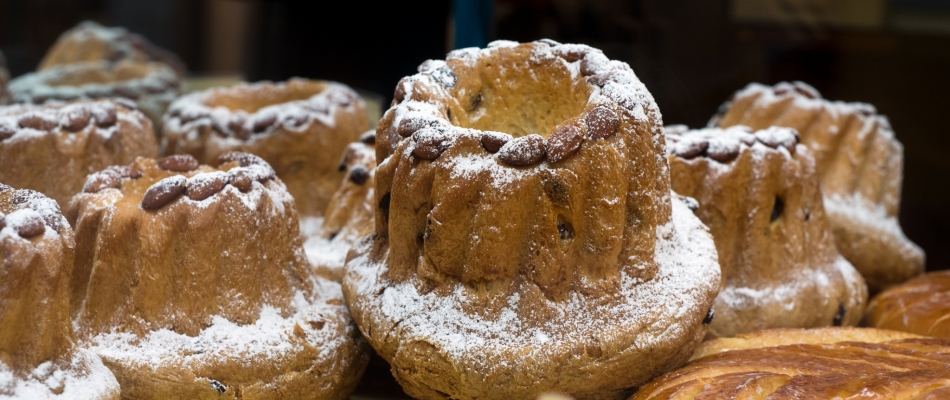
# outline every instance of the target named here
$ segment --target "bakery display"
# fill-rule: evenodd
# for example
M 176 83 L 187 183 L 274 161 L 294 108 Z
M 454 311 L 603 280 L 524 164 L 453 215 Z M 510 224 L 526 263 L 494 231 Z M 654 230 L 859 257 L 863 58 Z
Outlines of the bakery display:
M 368 360 L 365 345 L 348 314 L 339 284 L 311 275 L 304 259 L 294 201 L 272 168 L 260 158 L 246 153 L 231 152 L 220 155 L 218 168 L 202 165 L 190 155 L 177 155 L 155 160 L 141 157 L 128 166 L 115 166 L 89 176 L 82 193 L 74 196 L 66 213 L 76 230 L 77 252 L 70 302 L 77 333 L 112 371 L 121 385 L 123 398 L 188 399 L 222 398 L 269 399 L 345 399 L 355 386 Z
M 724 127 L 743 124 L 757 130 L 775 126 L 794 127 L 800 134 L 802 143 L 810 148 L 814 156 L 824 198 L 824 202 L 836 244 L 840 251 L 864 276 L 872 293 L 919 275 L 924 269 L 924 252 L 904 235 L 897 218 L 903 174 L 903 150 L 886 117 L 877 114 L 873 105 L 824 100 L 815 89 L 801 82 L 789 83 L 783 82 L 773 86 L 752 84 L 737 92 L 709 124 Z
M 44 193 L 64 207 L 72 196 L 81 191 L 88 174 L 115 164 L 127 164 L 139 156 L 153 157 L 157 155 L 157 146 L 151 124 L 148 119 L 131 104 L 121 100 L 106 100 L 92 101 L 84 100 L 65 104 L 40 106 L 30 105 L 17 105 L 0 107 L 0 181 L 14 187 L 31 189 Z
M 0 333 L 0 399 L 75 399 L 92 400 L 119 399 L 119 386 L 114 376 L 93 353 L 77 348 L 69 318 L 69 282 L 75 251 L 75 239 L 71 229 L 54 201 L 37 192 L 29 190 L 16 190 L 0 183 L 0 326 L 4 327 Z
M 856 325 L 862 317 L 867 298 L 867 288 L 860 274 L 841 255 L 835 247 L 823 205 L 814 159 L 806 146 L 799 144 L 798 134 L 794 129 L 774 127 L 757 131 L 741 126 L 686 131 L 675 129 L 666 131 L 672 186 L 677 193 L 696 199 L 696 214 L 709 228 L 715 241 L 724 282 L 713 307 L 715 318 L 709 326 L 709 337 L 728 337 L 761 329 L 785 327 L 802 328 L 825 326 Z
M 762 331 L 729 339 L 723 338 L 703 343 L 693 360 L 683 368 L 666 374 L 641 388 L 631 399 L 699 399 L 714 398 L 773 399 L 777 398 L 816 399 L 845 398 L 930 399 L 945 398 L 950 392 L 950 370 L 946 367 L 950 359 L 950 340 L 922 337 L 906 333 L 866 328 L 818 328 L 810 330 L 784 329 Z
M 865 325 L 873 327 L 913 333 L 921 335 L 950 338 L 950 271 L 937 271 L 920 276 L 906 282 L 883 291 L 872 299 L 868 306 L 864 320 Z
M 349 254 L 343 284 L 344 296 L 361 332 L 384 360 L 408 395 L 421 399 L 464 398 L 532 398 L 548 390 L 591 399 L 621 398 L 656 375 L 682 364 L 706 333 L 707 316 L 721 281 L 713 242 L 707 229 L 670 188 L 660 113 L 652 97 L 627 64 L 608 60 L 601 51 L 582 45 L 563 45 L 549 40 L 532 43 L 492 42 L 488 48 L 451 51 L 446 61 L 429 60 L 397 85 L 394 103 L 380 121 L 376 135 L 375 228 Z
M 353 90 L 339 83 L 298 79 L 280 83 L 263 82 L 209 90 L 188 95 L 176 100 L 164 118 L 162 145 L 165 154 L 191 154 L 203 163 L 213 162 L 219 155 L 229 151 L 243 151 L 258 155 L 271 164 L 296 200 L 298 212 L 302 217 L 321 217 L 334 193 L 339 187 L 344 173 L 338 170 L 339 158 L 348 144 L 357 140 L 369 127 L 363 102 Z
M 305 239 L 304 248 L 310 263 L 318 273 L 335 281 L 341 281 L 346 256 L 350 248 L 363 236 L 372 232 L 375 225 L 375 183 L 374 179 L 376 164 L 374 147 L 376 131 L 368 131 L 358 141 L 347 146 L 337 168 L 345 174 L 340 187 L 333 195 L 322 219 L 313 219 L 301 222 L 301 230 Z
M 6 63 L 5 58 L 2 52 L 0 52 L 0 106 L 4 105 L 9 104 L 12 100 L 8 91 L 7 86 L 10 79 L 9 73 L 6 67 Z
M 186 71 L 184 64 L 177 56 L 170 52 L 154 45 L 142 36 L 118 27 L 105 27 L 93 21 L 83 21 L 73 28 L 63 33 L 47 52 L 37 69 L 41 71 L 67 65 L 87 62 L 104 61 L 117 62 L 123 60 L 127 60 L 139 62 L 156 62 L 168 65 L 179 75 L 184 75 Z

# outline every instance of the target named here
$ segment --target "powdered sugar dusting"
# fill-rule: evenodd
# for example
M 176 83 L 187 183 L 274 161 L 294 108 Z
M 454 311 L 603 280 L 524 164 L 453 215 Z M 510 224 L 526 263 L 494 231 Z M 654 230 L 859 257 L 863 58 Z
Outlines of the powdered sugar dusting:
M 120 389 L 118 382 L 110 370 L 104 366 L 100 359 L 86 350 L 74 349 L 69 360 L 58 362 L 49 361 L 41 364 L 24 377 L 13 371 L 5 364 L 0 361 L 0 399 L 22 399 L 39 400 L 43 399 L 88 400 L 117 397 Z

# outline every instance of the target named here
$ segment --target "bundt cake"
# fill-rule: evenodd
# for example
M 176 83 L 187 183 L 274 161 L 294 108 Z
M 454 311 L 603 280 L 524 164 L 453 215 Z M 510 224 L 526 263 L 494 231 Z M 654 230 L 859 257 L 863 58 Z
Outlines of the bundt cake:
M 0 184 L 0 327 L 0 399 L 59 399 L 68 400 L 119 399 L 119 386 L 114 376 L 95 355 L 77 347 L 69 317 L 69 282 L 75 254 L 75 238 L 72 230 L 62 215 L 56 202 L 35 191 L 19 190 Z
M 178 74 L 183 76 L 186 71 L 184 65 L 178 57 L 169 51 L 159 48 L 140 35 L 129 32 L 125 29 L 117 27 L 109 28 L 92 21 L 83 21 L 73 28 L 63 33 L 48 51 L 39 65 L 38 70 L 45 70 L 71 64 L 95 61 L 115 61 L 128 60 L 140 62 L 157 62 L 165 64 L 174 69 Z
M 900 200 L 903 163 L 903 150 L 886 117 L 877 114 L 873 105 L 824 100 L 815 89 L 801 82 L 783 83 L 771 87 L 753 83 L 738 92 L 720 110 L 709 124 L 724 127 L 743 124 L 757 130 L 775 126 L 793 127 L 800 133 L 802 143 L 810 148 L 814 156 L 832 232 L 838 249 L 864 276 L 872 293 L 922 273 L 924 265 L 924 252 L 904 235 L 897 218 Z
M 340 187 L 331 199 L 323 218 L 312 218 L 308 221 L 302 221 L 301 229 L 305 239 L 304 248 L 311 265 L 322 275 L 336 281 L 341 281 L 346 255 L 359 238 L 373 231 L 375 224 L 375 206 L 374 177 L 376 166 L 374 146 L 375 142 L 375 131 L 369 131 L 357 142 L 351 143 L 343 154 L 338 169 L 346 174 Z
M 394 105 L 385 113 L 377 129 L 376 214 L 375 232 L 361 240 L 348 255 L 344 279 L 344 296 L 363 335 L 390 367 L 408 395 L 421 399 L 532 398 L 548 390 L 588 399 L 619 399 L 658 374 L 682 364 L 706 333 L 705 320 L 720 283 L 715 247 L 708 230 L 670 188 L 661 116 L 650 94 L 627 64 L 608 60 L 600 50 L 546 40 L 532 43 L 494 42 L 486 49 L 453 50 L 446 61 L 426 61 L 416 75 L 402 79 L 396 88 Z
M 871 399 L 943 399 L 950 395 L 950 340 L 923 337 L 901 332 L 866 328 L 838 327 L 832 328 L 767 330 L 704 342 L 697 351 L 692 361 L 684 367 L 666 374 L 640 389 L 630 400 L 689 399 Z
M 12 99 L 8 91 L 7 86 L 10 79 L 9 73 L 6 67 L 6 63 L 5 58 L 2 52 L 0 52 L 0 106 L 8 104 L 12 101 Z
M 229 151 L 244 151 L 260 156 L 272 165 L 295 199 L 300 215 L 306 217 L 320 217 L 325 210 L 333 194 L 339 187 L 343 172 L 338 171 L 339 156 L 349 143 L 357 140 L 369 127 L 364 104 L 352 89 L 337 83 L 299 79 L 292 79 L 284 83 L 263 82 L 209 90 L 187 95 L 175 101 L 164 118 L 165 124 L 162 145 L 165 154 L 191 154 L 203 163 L 213 162 L 219 155 Z
M 0 107 L 0 181 L 18 188 L 26 188 L 39 191 L 52 198 L 64 208 L 72 196 L 81 191 L 87 175 L 111 165 L 130 162 L 139 156 L 157 156 L 157 146 L 151 124 L 143 114 L 135 110 L 134 105 L 122 100 L 101 100 L 97 101 L 79 101 L 68 104 L 40 106 L 28 105 L 19 105 Z
M 885 290 L 873 298 L 868 307 L 865 315 L 864 324 L 871 327 L 886 329 L 890 329 L 922 335 L 950 338 L 950 271 L 940 271 L 926 274 Z
M 798 144 L 798 134 L 793 129 L 774 127 L 756 132 L 740 125 L 725 129 L 713 128 L 684 132 L 666 131 L 673 191 L 697 199 L 696 214 L 709 228 L 715 241 L 724 284 L 713 306 L 715 318 L 709 328 L 709 337 L 726 337 L 762 329 L 783 327 L 802 328 L 837 325 L 855 325 L 861 320 L 867 297 L 867 288 L 860 274 L 840 254 L 836 248 L 827 223 L 814 161 L 806 146 Z
M 128 166 L 115 166 L 90 176 L 82 192 L 72 199 L 67 214 L 76 229 L 78 249 L 72 287 L 71 309 L 78 335 L 100 356 L 121 383 L 123 398 L 146 399 L 344 399 L 354 389 L 368 361 L 364 342 L 348 314 L 339 284 L 310 274 L 302 250 L 294 202 L 270 166 L 260 158 L 246 153 L 223 153 L 218 169 L 199 164 L 191 155 L 176 155 L 157 160 L 140 158 Z

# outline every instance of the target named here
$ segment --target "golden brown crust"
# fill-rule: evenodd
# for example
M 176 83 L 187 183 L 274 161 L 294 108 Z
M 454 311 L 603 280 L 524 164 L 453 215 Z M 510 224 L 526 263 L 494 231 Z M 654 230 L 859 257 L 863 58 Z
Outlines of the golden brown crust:
M 929 273 L 888 289 L 874 297 L 869 304 L 864 320 L 864 325 L 884 329 L 890 329 L 922 335 L 939 337 L 950 338 L 950 271 L 942 271 Z
M 295 199 L 299 214 L 304 217 L 322 216 L 332 195 L 339 187 L 344 174 L 338 170 L 338 157 L 350 142 L 356 141 L 369 127 L 363 102 L 353 90 L 341 84 L 295 78 L 283 83 L 264 82 L 253 84 L 242 84 L 228 89 L 213 89 L 188 95 L 176 101 L 166 114 L 162 148 L 165 154 L 191 154 L 203 163 L 213 162 L 219 155 L 228 151 L 243 151 L 258 155 L 270 163 Z
M 174 69 L 180 76 L 185 74 L 185 66 L 177 56 L 170 52 L 154 45 L 142 36 L 117 27 L 108 28 L 91 21 L 83 21 L 73 28 L 63 33 L 47 52 L 37 69 L 41 71 L 65 65 L 94 61 L 113 61 L 128 60 L 142 62 L 158 62 L 163 63 Z
M 806 147 L 798 144 L 798 134 L 792 129 L 775 127 L 755 132 L 743 126 L 724 129 L 715 128 L 667 134 L 672 184 L 675 192 L 698 200 L 697 216 L 710 228 L 716 243 L 724 284 L 714 304 L 715 317 L 710 326 L 709 337 L 724 337 L 762 329 L 784 327 L 802 328 L 837 325 L 856 325 L 861 318 L 867 298 L 866 285 L 858 272 L 837 251 L 827 223 L 813 158 Z
M 790 84 L 784 82 L 771 87 L 753 83 L 735 94 L 710 124 L 724 127 L 743 125 L 756 129 L 764 129 L 774 125 L 794 128 L 800 133 L 802 142 L 811 149 L 815 158 L 830 224 L 839 251 L 863 274 L 872 293 L 916 276 L 923 271 L 924 252 L 905 236 L 897 221 L 903 168 L 903 147 L 896 139 L 886 117 L 877 114 L 873 106 L 866 104 L 825 101 L 812 87 L 800 82 Z
M 72 196 L 81 191 L 87 175 L 111 165 L 128 163 L 140 156 L 155 156 L 158 150 L 151 123 L 143 114 L 132 109 L 124 102 L 102 101 L 79 101 L 65 105 L 31 106 L 11 106 L 0 108 L 0 181 L 15 187 L 27 188 L 39 191 L 54 199 L 64 207 Z

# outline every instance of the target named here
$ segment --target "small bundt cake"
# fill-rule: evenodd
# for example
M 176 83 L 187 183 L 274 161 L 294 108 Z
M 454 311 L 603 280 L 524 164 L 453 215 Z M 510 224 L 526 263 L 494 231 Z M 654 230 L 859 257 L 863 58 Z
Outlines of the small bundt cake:
M 55 201 L 33 190 L 18 190 L 0 183 L 0 328 L 0 399 L 119 399 L 119 385 L 114 376 L 95 355 L 76 346 L 69 318 L 69 280 L 75 254 L 75 240 L 73 232 Z
M 865 315 L 864 324 L 871 327 L 886 329 L 890 329 L 922 335 L 950 338 L 950 271 L 940 271 L 926 274 L 890 288 L 875 296 L 869 304 Z
M 83 21 L 73 28 L 63 33 L 48 51 L 38 67 L 40 71 L 71 64 L 94 61 L 115 61 L 128 60 L 140 62 L 157 62 L 165 64 L 174 69 L 178 74 L 183 76 L 186 71 L 184 65 L 178 57 L 169 51 L 159 48 L 140 35 L 129 32 L 125 29 L 117 27 L 108 28 L 91 21 Z
M 267 163 L 251 154 L 232 152 L 221 155 L 219 169 L 201 165 L 190 155 L 176 155 L 157 160 L 140 158 L 128 166 L 110 168 L 90 176 L 82 193 L 72 199 L 67 214 L 76 229 L 78 249 L 72 287 L 71 307 L 77 332 L 113 371 L 121 384 L 123 398 L 146 399 L 344 399 L 354 389 L 368 361 L 366 348 L 343 303 L 340 285 L 310 274 L 304 258 L 293 199 Z
M 839 327 L 833 328 L 767 330 L 704 342 L 697 350 L 691 362 L 681 369 L 670 372 L 642 387 L 630 400 L 695 399 L 943 399 L 950 397 L 950 340 L 927 338 L 900 332 L 866 328 Z
M 840 254 L 836 248 L 827 223 L 813 158 L 806 146 L 798 144 L 798 134 L 792 129 L 775 127 L 754 132 L 744 126 L 724 129 L 712 128 L 679 133 L 666 131 L 673 191 L 698 200 L 696 214 L 709 228 L 715 241 L 723 278 L 723 286 L 714 304 L 715 318 L 709 328 L 709 337 L 727 337 L 762 329 L 783 327 L 802 328 L 837 325 L 855 325 L 861 320 L 867 297 L 867 288 L 860 274 Z
M 682 364 L 706 333 L 704 322 L 720 283 L 715 247 L 709 232 L 670 188 L 660 112 L 649 93 L 627 64 L 608 60 L 601 51 L 582 45 L 563 45 L 547 40 L 533 43 L 494 42 L 486 49 L 466 49 L 450 52 L 447 61 L 426 61 L 417 74 L 403 79 L 396 88 L 394 105 L 386 112 L 377 129 L 376 232 L 363 238 L 349 254 L 344 279 L 344 295 L 358 326 L 409 395 L 420 399 L 532 398 L 545 391 L 563 392 L 583 399 L 618 399 L 658 374 Z
M 783 83 L 771 87 L 753 83 L 734 95 L 709 123 L 715 126 L 745 125 L 757 130 L 777 126 L 794 128 L 800 133 L 802 143 L 809 147 L 814 156 L 832 232 L 838 249 L 864 276 L 872 293 L 921 274 L 924 266 L 924 252 L 904 235 L 897 218 L 900 200 L 903 163 L 903 147 L 896 139 L 887 118 L 878 114 L 872 105 L 824 100 L 815 89 L 801 82 Z
M 115 63 L 106 61 L 88 62 L 64 65 L 24 75 L 12 80 L 8 88 L 16 102 L 31 104 L 42 104 L 48 101 L 67 101 L 83 99 L 122 98 L 134 101 L 135 105 L 150 118 L 157 131 L 160 126 L 162 115 L 172 101 L 180 95 L 182 91 L 180 79 L 173 69 L 161 63 L 124 60 Z
M 0 107 L 0 181 L 18 188 L 26 188 L 39 191 L 52 198 L 64 208 L 72 196 L 81 191 L 87 175 L 111 165 L 132 162 L 137 156 L 155 157 L 158 149 L 151 124 L 147 118 L 126 101 L 79 101 L 68 104 L 40 106 L 22 105 Z
M 229 151 L 244 151 L 260 156 L 272 165 L 295 199 L 299 214 L 304 217 L 318 217 L 323 214 L 333 193 L 338 189 L 343 173 L 337 170 L 339 157 L 349 143 L 357 140 L 370 127 L 363 102 L 352 89 L 337 83 L 299 79 L 292 79 L 284 83 L 263 82 L 209 90 L 187 95 L 175 101 L 164 118 L 165 123 L 162 144 L 164 154 L 191 154 L 203 163 L 213 162 L 219 155 Z
M 6 67 L 6 63 L 5 58 L 2 52 L 0 52 L 0 106 L 8 104 L 13 101 L 11 97 L 7 88 L 10 78 L 9 72 Z
M 330 201 L 323 218 L 314 218 L 301 222 L 301 229 L 305 239 L 304 248 L 311 265 L 322 275 L 336 281 L 342 280 L 346 255 L 359 238 L 373 231 L 375 224 L 375 206 L 374 177 L 376 166 L 374 146 L 375 142 L 375 131 L 369 131 L 361 137 L 360 141 L 352 143 L 347 147 L 340 162 L 338 169 L 346 173 L 341 185 Z

